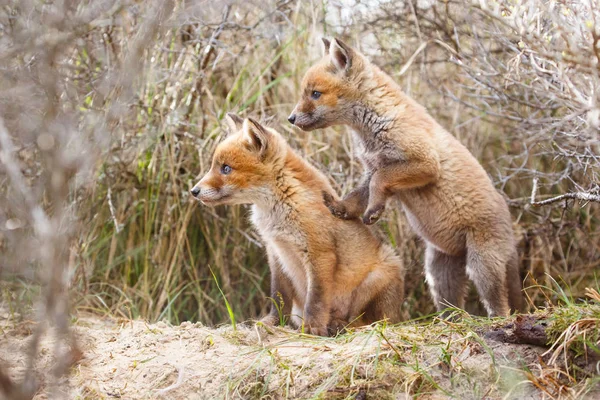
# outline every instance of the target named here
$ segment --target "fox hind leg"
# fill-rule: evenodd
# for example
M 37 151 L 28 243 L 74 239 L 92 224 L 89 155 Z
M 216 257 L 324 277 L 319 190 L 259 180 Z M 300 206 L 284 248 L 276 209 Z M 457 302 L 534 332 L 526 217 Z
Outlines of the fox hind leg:
M 365 307 L 360 321 L 365 324 L 370 324 L 374 322 L 386 319 L 391 324 L 397 323 L 403 321 L 402 309 L 402 305 L 404 298 L 404 282 L 402 274 L 391 279 L 388 284 L 377 293 Z
M 497 316 L 508 316 L 510 311 L 508 298 L 507 281 L 507 268 L 510 257 L 505 255 L 502 244 L 488 242 L 483 246 L 477 247 L 472 243 L 468 244 L 467 257 L 467 273 L 469 277 L 474 283 L 481 299 L 490 317 Z
M 512 312 L 523 312 L 523 304 L 522 281 L 520 276 L 518 255 L 515 249 L 508 262 L 507 267 L 507 283 L 509 303 Z
M 425 267 L 426 279 L 435 304 L 438 311 L 442 311 L 449 306 L 453 306 L 463 309 L 465 301 L 467 284 L 466 264 L 466 260 L 465 256 L 455 256 L 446 254 L 440 251 L 432 245 L 428 244 L 426 249 L 425 258 Z

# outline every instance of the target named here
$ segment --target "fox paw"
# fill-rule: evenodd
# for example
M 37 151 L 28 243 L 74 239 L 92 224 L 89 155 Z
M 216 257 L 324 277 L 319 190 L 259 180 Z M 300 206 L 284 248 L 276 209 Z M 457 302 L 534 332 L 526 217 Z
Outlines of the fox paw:
M 329 336 L 328 328 L 324 326 L 320 327 L 311 327 L 307 329 L 307 333 L 318 336 Z
M 363 223 L 366 225 L 371 225 L 378 221 L 383 213 L 385 209 L 385 205 L 381 205 L 367 210 L 363 217 Z
M 348 321 L 343 320 L 339 319 L 335 319 L 330 322 L 328 329 L 329 336 L 336 336 L 345 333 L 346 331 L 345 327 L 348 325 Z
M 338 201 L 334 199 L 330 193 L 323 191 L 322 195 L 324 203 L 331 213 L 333 215 L 337 218 L 346 220 L 353 218 L 348 212 L 345 206 Z

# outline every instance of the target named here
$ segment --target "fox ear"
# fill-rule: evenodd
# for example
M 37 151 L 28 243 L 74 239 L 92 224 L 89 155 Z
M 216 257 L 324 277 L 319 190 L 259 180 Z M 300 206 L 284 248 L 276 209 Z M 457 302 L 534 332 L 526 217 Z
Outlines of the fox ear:
M 224 119 L 227 125 L 229 133 L 233 133 L 239 131 L 241 128 L 243 124 L 243 119 L 237 115 L 233 113 L 227 113 Z
M 255 120 L 251 118 L 246 118 L 243 123 L 243 130 L 246 137 L 249 145 L 251 149 L 256 150 L 259 154 L 262 159 L 265 155 L 268 147 L 268 145 L 271 135 L 260 123 Z
M 330 41 L 324 37 L 322 37 L 323 47 L 323 55 L 325 56 L 329 54 L 330 45 L 331 45 Z
M 338 39 L 334 38 L 330 46 L 329 53 L 331 57 L 332 62 L 338 71 L 342 71 L 347 72 L 350 68 L 352 64 L 353 50 L 348 46 Z

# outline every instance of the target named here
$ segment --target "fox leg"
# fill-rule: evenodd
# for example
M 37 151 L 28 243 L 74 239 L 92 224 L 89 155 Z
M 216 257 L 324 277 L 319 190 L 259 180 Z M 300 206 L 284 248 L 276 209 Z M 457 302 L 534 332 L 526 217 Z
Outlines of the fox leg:
M 292 309 L 294 294 L 294 290 L 293 285 L 289 278 L 284 273 L 280 262 L 273 250 L 267 245 L 267 254 L 271 277 L 271 288 L 270 286 L 271 299 L 270 310 L 268 314 L 260 320 L 263 324 L 274 326 L 280 324 L 280 316 L 290 316 Z M 273 302 L 277 302 L 277 307 Z
M 359 218 L 364 212 L 366 210 L 369 199 L 369 183 L 371 179 L 371 174 L 367 174 L 359 185 L 350 192 L 344 196 L 342 200 L 336 200 L 331 194 L 324 191 L 323 196 L 324 203 L 335 217 L 346 220 Z
M 519 269 L 519 258 L 516 250 L 514 250 L 507 264 L 507 284 L 510 308 L 511 308 L 511 313 L 516 312 L 523 312 L 523 303 L 522 282 Z
M 510 311 L 508 299 L 507 274 L 508 263 L 510 260 L 510 252 L 504 251 L 504 243 L 496 241 L 487 240 L 484 244 L 478 244 L 472 238 L 467 240 L 467 273 L 469 277 L 474 283 L 481 299 L 490 317 L 497 316 L 508 316 Z
M 359 318 L 362 324 L 369 324 L 387 318 L 390 322 L 395 323 L 401 321 L 401 307 L 404 297 L 404 271 L 401 265 L 401 261 L 395 257 L 391 261 L 380 260 L 379 266 L 368 274 L 364 281 L 352 292 L 352 301 L 348 316 L 351 322 L 354 319 Z
M 463 309 L 465 300 L 467 284 L 466 263 L 466 258 L 464 255 L 460 256 L 454 256 L 446 254 L 440 251 L 431 244 L 427 244 L 425 256 L 425 267 L 426 279 L 436 307 L 439 312 L 450 306 L 454 306 Z
M 345 333 L 346 329 L 351 323 L 352 322 L 345 319 L 337 318 L 333 318 L 329 323 L 327 328 L 328 330 L 328 336 L 336 336 L 336 335 Z
M 362 219 L 364 224 L 369 225 L 373 224 L 378 221 L 385 210 L 387 200 L 390 195 L 386 187 L 382 177 L 383 173 L 375 173 L 375 174 L 369 186 L 369 199 L 367 207 Z
M 331 318 L 331 310 L 333 278 L 333 273 L 337 260 L 334 252 L 330 252 L 313 258 L 313 260 L 307 260 L 305 267 L 308 274 L 308 287 L 304 310 L 304 326 L 308 333 L 315 335 L 324 336 L 328 336 L 328 325 Z
M 363 324 L 370 324 L 377 321 L 385 320 L 393 324 L 402 321 L 402 305 L 404 297 L 404 282 L 402 276 L 398 275 L 393 277 L 380 292 L 376 294 L 364 308 L 362 319 Z
M 368 225 L 375 223 L 381 216 L 384 212 L 387 199 L 402 190 L 415 188 L 424 186 L 437 180 L 439 176 L 440 168 L 439 160 L 433 155 L 429 155 L 419 160 L 400 161 L 394 162 L 375 171 L 369 183 L 369 193 L 367 209 L 363 217 L 363 222 Z

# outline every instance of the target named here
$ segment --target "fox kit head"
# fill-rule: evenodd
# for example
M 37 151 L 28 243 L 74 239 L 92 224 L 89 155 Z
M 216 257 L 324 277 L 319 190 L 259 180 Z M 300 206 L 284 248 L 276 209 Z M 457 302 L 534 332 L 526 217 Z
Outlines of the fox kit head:
M 230 133 L 225 140 L 218 145 L 213 156 L 211 168 L 208 172 L 191 190 L 192 195 L 206 205 L 253 203 L 260 196 L 261 190 L 269 180 L 269 174 L 273 169 L 270 164 L 277 149 L 277 143 L 274 136 L 276 133 L 250 118 L 244 120 L 234 114 L 228 113 L 225 119 L 229 128 Z
M 323 37 L 324 49 L 324 57 L 307 71 L 302 82 L 301 98 L 289 117 L 288 121 L 306 131 L 327 127 L 348 119 L 352 112 L 351 108 L 362 95 L 356 81 L 364 69 L 366 61 L 363 56 L 336 38 L 330 42 Z

